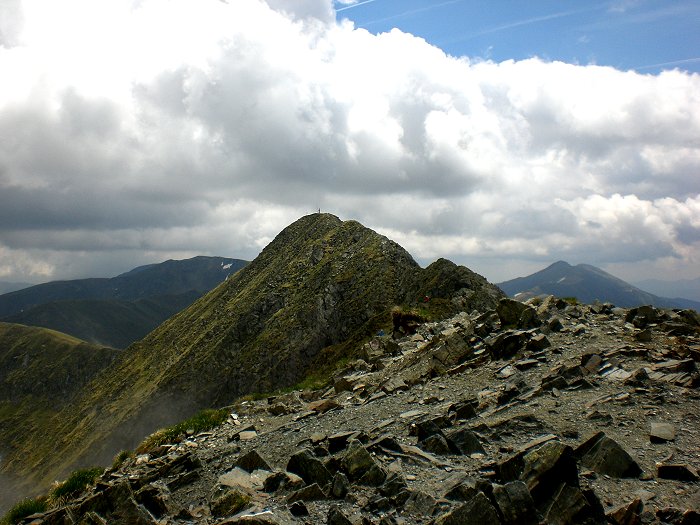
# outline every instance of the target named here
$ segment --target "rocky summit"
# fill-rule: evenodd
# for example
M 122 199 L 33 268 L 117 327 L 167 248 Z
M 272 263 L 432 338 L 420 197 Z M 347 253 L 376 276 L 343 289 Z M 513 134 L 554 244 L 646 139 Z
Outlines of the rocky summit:
M 697 470 L 700 453 L 700 376 L 696 367 L 700 356 L 700 319 L 695 312 L 659 310 L 651 307 L 620 309 L 608 304 L 578 305 L 550 297 L 523 304 L 507 299 L 484 311 L 463 311 L 441 321 L 412 323 L 407 329 L 370 339 L 325 388 L 239 401 L 228 407 L 226 422 L 205 432 L 184 429 L 166 442 L 148 438 L 134 453 L 124 454 L 92 484 L 47 512 L 26 517 L 22 523 L 40 525 L 77 523 L 197 524 L 475 524 L 699 524 L 700 520 L 700 483 Z
M 148 433 L 187 417 L 204 408 L 225 406 L 242 395 L 275 391 L 302 383 L 322 383 L 338 363 L 362 356 L 364 342 L 381 330 L 403 332 L 422 320 L 443 318 L 461 311 L 483 310 L 495 307 L 503 293 L 479 275 L 443 259 L 422 269 L 401 246 L 354 221 L 342 221 L 333 215 L 320 213 L 303 217 L 283 230 L 254 260 L 222 284 L 124 351 L 116 362 L 85 387 L 75 402 L 61 411 L 41 429 L 34 428 L 11 445 L 6 468 L 44 486 L 75 467 L 87 464 L 106 464 L 119 449 L 132 449 Z

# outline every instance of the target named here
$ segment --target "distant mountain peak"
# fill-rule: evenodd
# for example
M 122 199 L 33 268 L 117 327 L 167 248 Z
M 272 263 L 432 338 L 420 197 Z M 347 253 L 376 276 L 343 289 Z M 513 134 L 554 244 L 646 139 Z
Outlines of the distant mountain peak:
M 568 262 L 561 260 L 560 260 L 551 264 L 547 269 L 562 268 L 570 268 L 573 266 L 568 263 Z
M 510 296 L 522 299 L 538 295 L 547 294 L 563 297 L 575 297 L 580 301 L 585 303 L 602 302 L 609 302 L 622 307 L 633 307 L 649 304 L 661 307 L 700 308 L 700 303 L 686 300 L 671 299 L 659 297 L 635 287 L 599 268 L 589 264 L 579 264 L 572 266 L 563 261 L 559 261 L 543 269 L 528 276 L 514 279 L 497 284 L 503 291 Z

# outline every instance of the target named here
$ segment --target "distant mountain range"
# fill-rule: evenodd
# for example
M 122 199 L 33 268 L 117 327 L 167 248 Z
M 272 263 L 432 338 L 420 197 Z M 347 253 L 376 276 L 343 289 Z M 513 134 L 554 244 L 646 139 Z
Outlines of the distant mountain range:
M 199 297 L 219 284 L 247 264 L 245 260 L 201 256 L 179 261 L 173 260 L 139 267 L 113 278 L 97 278 L 49 282 L 0 295 L 0 321 L 9 322 L 54 329 L 92 343 L 117 348 L 123 348 L 140 339 L 168 318 L 188 306 Z
M 672 308 L 690 308 L 700 311 L 700 303 L 689 299 L 660 297 L 640 289 L 594 266 L 583 264 L 573 266 L 563 261 L 559 261 L 536 273 L 497 284 L 507 294 L 512 297 L 523 298 L 546 294 L 562 297 L 574 297 L 583 303 L 609 302 L 621 307 L 633 307 L 643 305 Z
M 0 281 L 0 294 L 3 294 L 23 289 L 33 285 L 29 283 L 20 283 L 12 282 Z
M 675 280 L 669 280 L 649 279 L 634 283 L 637 287 L 654 294 L 664 297 L 680 297 L 700 302 L 700 277 L 695 279 Z

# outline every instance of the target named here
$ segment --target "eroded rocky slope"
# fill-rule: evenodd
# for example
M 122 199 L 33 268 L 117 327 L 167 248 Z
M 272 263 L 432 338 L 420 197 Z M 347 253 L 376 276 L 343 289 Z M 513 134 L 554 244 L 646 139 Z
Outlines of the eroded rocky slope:
M 700 354 L 700 320 L 694 312 L 666 312 L 647 307 L 625 310 L 606 305 L 580 306 L 550 298 L 531 308 L 507 299 L 487 313 L 461 313 L 443 322 L 419 324 L 403 334 L 374 338 L 326 390 L 294 392 L 266 399 L 241 401 L 230 407 L 229 420 L 218 428 L 156 447 L 145 448 L 119 466 L 107 470 L 96 485 L 64 507 L 26 519 L 24 523 L 265 524 L 467 524 L 608 523 L 628 525 L 646 523 L 692 524 L 700 521 L 700 484 L 696 470 L 700 461 L 700 378 L 696 369 Z

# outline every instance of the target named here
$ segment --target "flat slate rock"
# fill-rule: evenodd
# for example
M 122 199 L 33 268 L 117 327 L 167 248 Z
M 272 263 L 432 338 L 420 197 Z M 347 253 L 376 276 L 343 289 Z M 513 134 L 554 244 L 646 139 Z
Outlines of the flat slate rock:
M 651 422 L 650 439 L 651 443 L 661 443 L 675 440 L 676 434 L 675 428 L 672 424 L 664 422 L 654 421 Z

